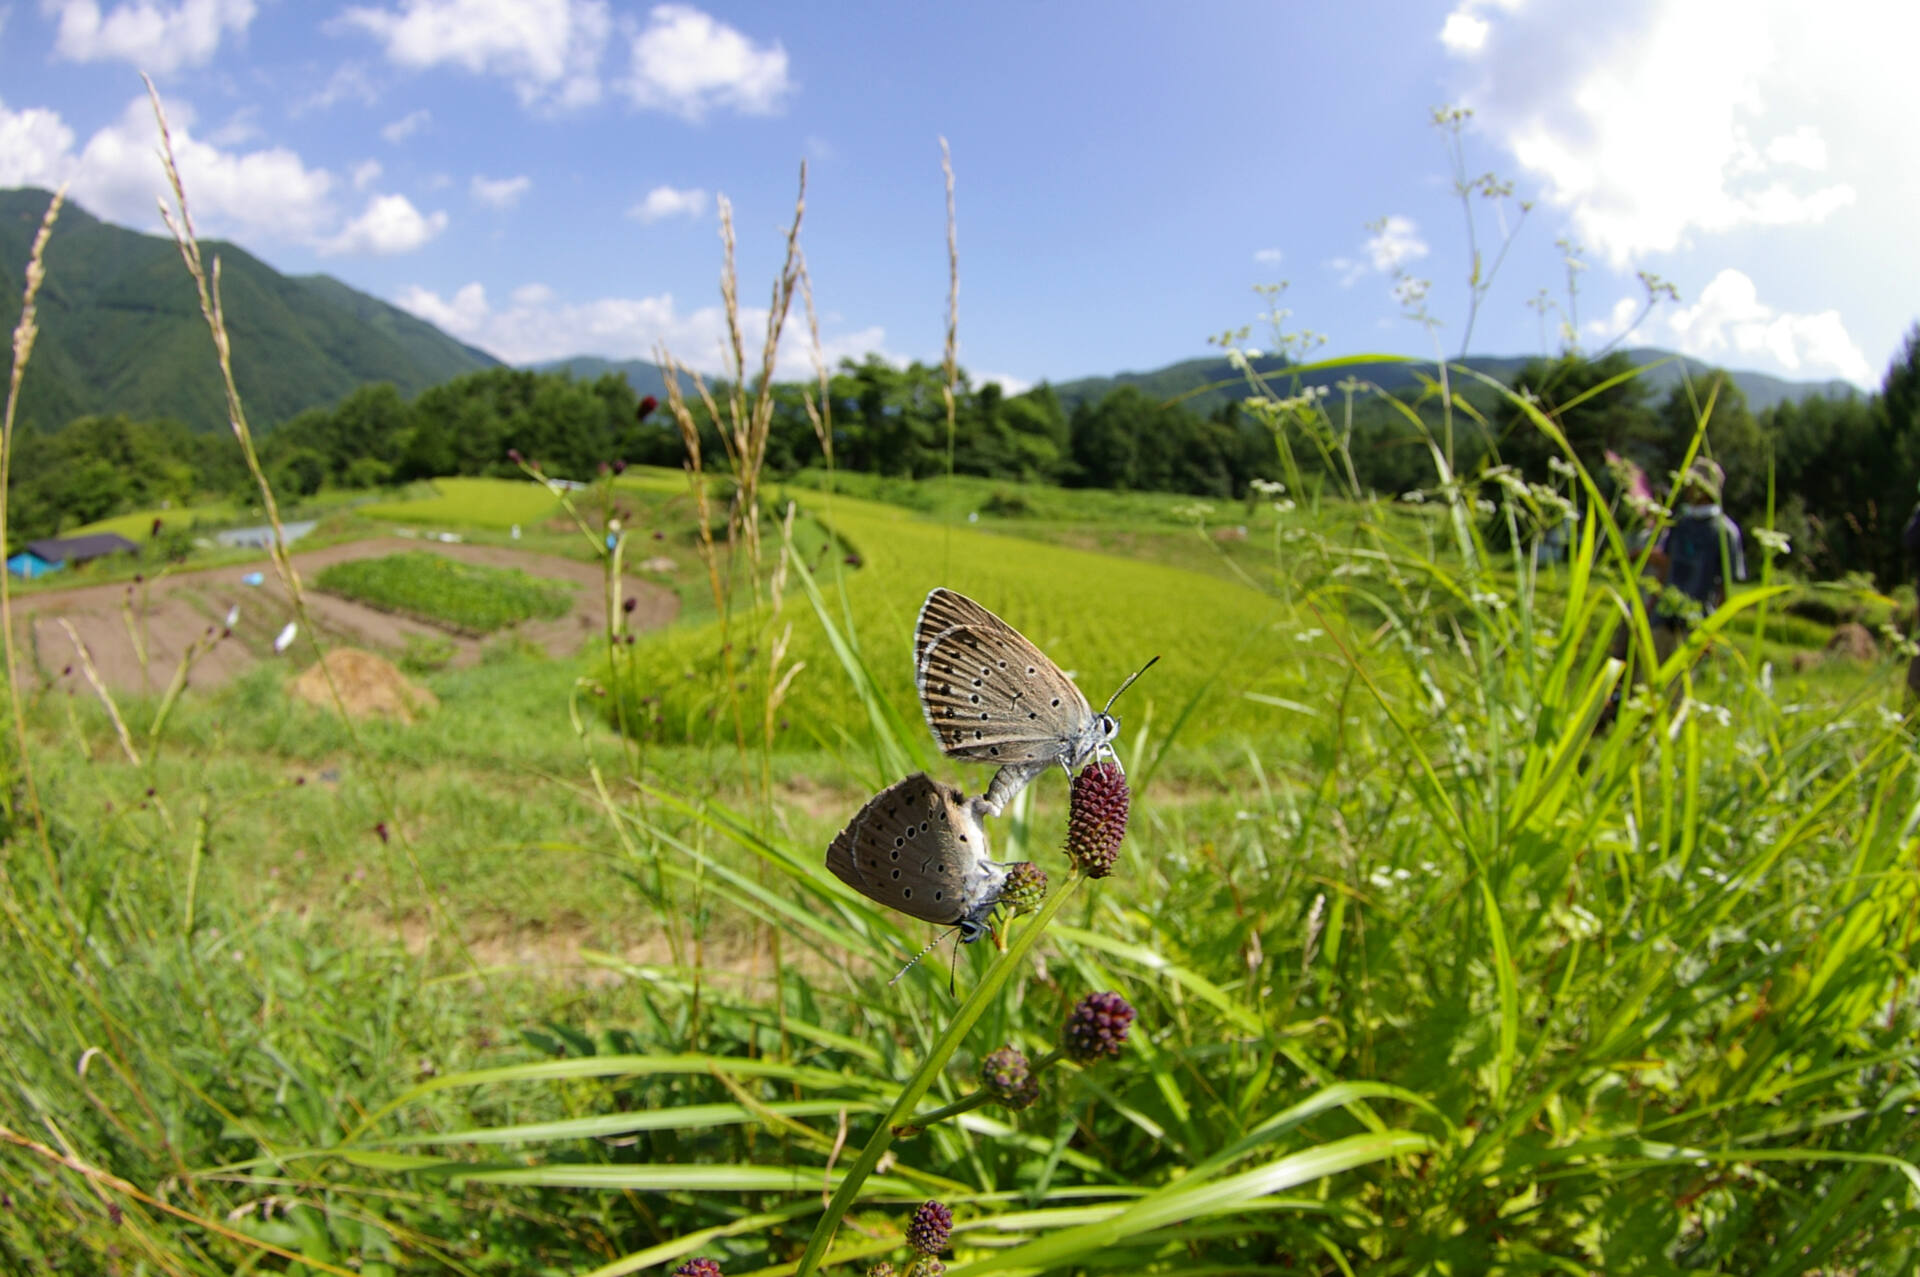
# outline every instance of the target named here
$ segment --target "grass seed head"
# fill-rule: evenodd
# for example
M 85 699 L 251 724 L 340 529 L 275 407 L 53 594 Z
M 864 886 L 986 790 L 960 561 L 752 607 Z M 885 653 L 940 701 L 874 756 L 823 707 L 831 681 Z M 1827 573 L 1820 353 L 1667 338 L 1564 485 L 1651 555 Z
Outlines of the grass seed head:
M 1075 863 L 1094 879 L 1110 875 L 1125 834 L 1131 796 L 1124 774 L 1115 762 L 1099 761 L 1086 766 L 1072 781 L 1066 850 Z
M 910 1263 L 905 1271 L 904 1277 L 942 1277 L 946 1270 L 946 1265 L 941 1261 L 930 1256 L 921 1256 Z
M 1119 1056 L 1136 1013 L 1123 996 L 1114 992 L 1095 992 L 1087 995 L 1074 1007 L 1063 1029 L 1062 1045 L 1068 1057 L 1084 1065 Z
M 722 1270 L 717 1261 L 704 1257 L 698 1257 L 683 1264 L 674 1270 L 673 1277 L 724 1277 Z

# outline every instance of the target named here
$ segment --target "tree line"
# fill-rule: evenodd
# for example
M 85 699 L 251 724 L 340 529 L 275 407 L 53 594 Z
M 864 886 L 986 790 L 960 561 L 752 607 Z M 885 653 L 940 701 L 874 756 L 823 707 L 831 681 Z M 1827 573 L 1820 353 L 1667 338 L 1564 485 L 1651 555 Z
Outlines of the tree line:
M 1742 523 L 1772 522 L 1792 538 L 1802 569 L 1823 577 L 1863 570 L 1888 583 L 1902 574 L 1898 536 L 1920 480 L 1920 326 L 1915 326 L 1876 394 L 1781 403 L 1756 415 L 1729 379 L 1655 395 L 1622 353 L 1591 360 L 1573 352 L 1528 363 L 1514 385 L 1556 418 L 1582 461 L 1597 475 L 1609 450 L 1633 458 L 1658 481 L 1678 465 L 1712 393 L 1705 448 L 1728 472 L 1724 505 Z M 1047 384 L 1017 396 L 961 376 L 950 434 L 938 367 L 914 363 L 901 368 L 871 356 L 842 364 L 829 380 L 834 466 L 914 479 L 948 472 L 1083 487 L 1243 497 L 1254 479 L 1280 478 L 1279 454 L 1272 433 L 1237 401 L 1200 414 L 1127 385 L 1068 408 Z M 364 386 L 331 407 L 310 409 L 264 433 L 259 455 L 278 492 L 294 498 L 328 488 L 368 488 L 448 475 L 516 476 L 515 450 L 556 477 L 585 479 L 613 460 L 678 467 L 685 457 L 679 430 L 665 410 L 643 414 L 637 394 L 619 374 L 578 381 L 563 373 L 494 368 L 461 376 L 406 401 L 389 383 Z M 216 494 L 251 500 L 251 481 L 226 434 L 197 434 L 177 423 L 85 416 L 56 431 L 18 435 L 10 480 L 9 535 L 16 539 L 48 535 L 119 512 Z M 1329 402 L 1361 486 L 1390 495 L 1433 483 L 1426 444 L 1401 409 L 1410 408 L 1436 434 L 1443 426 L 1437 395 L 1409 391 L 1399 407 L 1376 395 Z M 1545 483 L 1553 447 L 1508 401 L 1482 388 L 1465 392 L 1469 412 L 1454 414 L 1454 469 L 1466 477 L 1501 463 Z M 776 475 L 824 463 L 823 450 L 798 385 L 775 389 L 766 466 Z M 1294 447 L 1310 482 L 1326 477 L 1324 455 Z M 718 435 L 695 404 L 706 457 L 722 454 Z

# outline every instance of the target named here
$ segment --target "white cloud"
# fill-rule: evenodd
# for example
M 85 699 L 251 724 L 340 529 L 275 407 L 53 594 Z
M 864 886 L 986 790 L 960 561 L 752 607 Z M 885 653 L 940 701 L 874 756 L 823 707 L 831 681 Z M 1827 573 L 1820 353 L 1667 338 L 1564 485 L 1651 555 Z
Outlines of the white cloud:
M 501 179 L 491 179 L 476 174 L 470 181 L 470 193 L 474 199 L 495 208 L 503 209 L 511 207 L 531 188 L 532 179 L 525 175 Z
M 1489 31 L 1489 23 L 1473 14 L 1464 6 L 1448 15 L 1439 36 L 1444 46 L 1456 53 L 1470 53 L 1479 51 L 1484 45 Z
M 1253 258 L 1256 263 L 1267 266 L 1278 266 L 1283 261 L 1284 255 L 1282 250 L 1278 248 L 1263 248 L 1253 253 Z
M 421 108 L 411 112 L 405 116 L 382 127 L 381 135 L 388 143 L 396 145 L 428 126 L 431 121 L 431 114 L 427 109 Z
M 1030 380 L 999 373 L 975 373 L 969 372 L 970 382 L 976 389 L 990 383 L 998 383 L 1001 387 L 1003 394 L 1008 397 L 1016 396 L 1032 389 L 1036 383 Z
M 709 194 L 702 188 L 678 189 L 664 185 L 651 189 L 643 200 L 628 210 L 628 215 L 646 223 L 652 223 L 669 217 L 680 216 L 696 219 L 704 215 Z
M 731 109 L 749 115 L 777 114 L 793 85 L 788 75 L 788 57 L 782 45 L 757 46 L 737 30 L 690 6 L 664 3 L 651 9 L 647 24 L 631 38 L 631 75 L 618 86 L 637 107 L 667 111 L 697 122 L 710 110 Z
M 378 91 L 362 65 L 350 61 L 336 69 L 322 88 L 297 106 L 294 113 L 316 109 L 325 110 L 344 100 L 351 99 L 370 107 L 377 101 Z
M 1374 271 L 1388 273 L 1407 263 L 1426 256 L 1430 249 L 1420 236 L 1413 220 L 1402 215 L 1393 215 L 1382 220 L 1375 228 L 1365 247 Z
M 442 210 L 424 216 L 405 196 L 395 194 L 371 197 L 361 216 L 352 220 L 336 234 L 326 238 L 316 245 L 321 252 L 331 255 L 394 255 L 413 251 L 437 236 L 447 226 L 448 216 Z
M 257 109 L 250 106 L 237 111 L 226 123 L 206 134 L 205 141 L 222 149 L 230 149 L 265 137 L 265 131 L 257 122 Z
M 449 222 L 444 211 L 423 215 L 402 195 L 371 195 L 361 215 L 345 223 L 333 197 L 338 181 L 328 170 L 308 167 L 296 152 L 278 147 L 236 153 L 195 136 L 191 107 L 177 102 L 169 106 L 169 123 L 176 160 L 186 189 L 196 230 L 202 235 L 239 238 L 249 243 L 271 240 L 304 244 L 324 253 L 401 253 L 418 247 L 440 233 Z M 145 230 L 159 231 L 157 200 L 168 191 L 164 172 L 156 156 L 157 133 L 147 98 L 133 98 L 117 121 L 97 131 L 76 155 L 73 134 L 55 112 L 37 109 L 14 113 L 0 103 L 0 186 L 71 184 L 72 197 L 96 217 Z M 372 187 L 382 172 L 377 160 L 356 165 L 349 178 L 355 191 Z
M 1808 314 L 1784 313 L 1760 301 L 1753 281 L 1740 270 L 1724 269 L 1704 288 L 1697 303 L 1664 316 L 1664 323 L 1674 336 L 1674 344 L 1684 353 L 1715 362 L 1753 361 L 1771 365 L 1773 370 L 1795 377 L 1839 376 L 1867 388 L 1874 384 L 1873 372 L 1862 351 L 1847 332 L 1837 309 Z
M 203 65 L 213 57 L 225 32 L 244 33 L 255 14 L 254 0 L 180 0 L 172 5 L 160 0 L 128 0 L 104 14 L 96 0 L 42 0 L 42 12 L 58 20 L 54 49 L 57 55 L 73 61 L 125 60 L 155 74 L 165 74 L 183 67 Z
M 507 306 L 497 309 L 489 302 L 485 288 L 475 281 L 446 297 L 415 285 L 394 299 L 397 305 L 512 364 L 530 364 L 587 353 L 613 359 L 655 359 L 662 343 L 676 360 L 709 376 L 720 373 L 726 333 L 724 311 L 718 304 L 684 313 L 670 294 L 639 298 L 603 298 L 580 302 L 562 302 L 548 286 L 536 283 L 515 289 Z M 830 369 L 843 358 L 861 359 L 871 352 L 903 364 L 885 351 L 885 330 L 870 327 L 823 337 L 823 356 Z M 789 319 L 778 354 L 775 377 L 784 380 L 813 379 L 814 373 L 804 326 Z M 741 307 L 740 316 L 750 350 L 757 350 L 767 317 L 766 309 Z
M 38 186 L 52 189 L 71 176 L 73 133 L 56 112 L 43 108 L 29 108 L 15 113 L 0 102 L 0 187 Z
M 474 74 L 497 76 L 510 82 L 523 105 L 568 108 L 589 105 L 601 96 L 598 68 L 612 25 L 606 0 L 402 0 L 398 9 L 353 6 L 340 17 L 340 24 L 365 30 L 383 43 L 389 61 L 417 70 L 451 64 Z
M 1543 185 L 1546 200 L 1569 211 L 1578 237 L 1619 268 L 1646 254 L 1687 247 L 1692 233 L 1822 222 L 1858 198 L 1852 183 L 1811 181 L 1827 164 L 1827 131 L 1812 113 L 1847 93 L 1809 94 L 1809 71 L 1824 55 L 1810 45 L 1903 43 L 1891 33 L 1875 33 L 1868 8 L 1841 0 L 1814 13 L 1790 0 L 1655 0 L 1606 7 L 1545 2 L 1494 14 L 1481 0 L 1462 0 L 1443 28 L 1441 42 L 1474 76 L 1460 94 L 1483 128 Z
M 1339 273 L 1341 287 L 1351 286 L 1370 273 L 1391 275 L 1406 265 L 1427 255 L 1429 248 L 1412 219 L 1403 215 L 1391 215 L 1369 225 L 1370 235 L 1363 245 L 1361 258 L 1336 257 L 1328 264 Z
M 207 235 L 234 235 L 311 241 L 337 216 L 330 198 L 335 178 L 324 169 L 309 168 L 297 153 L 281 146 L 241 152 L 224 149 L 194 135 L 192 109 L 177 100 L 167 106 L 175 156 L 199 231 Z M 97 216 L 146 229 L 157 229 L 157 199 L 166 189 L 166 179 L 156 156 L 157 133 L 149 101 L 143 96 L 132 99 L 118 120 L 93 134 L 78 156 L 65 160 L 75 199 Z
M 1794 165 L 1818 172 L 1826 169 L 1828 162 L 1828 152 L 1826 144 L 1818 131 L 1810 125 L 1803 125 L 1791 133 L 1780 135 L 1768 144 L 1765 154 L 1768 161 L 1783 165 Z

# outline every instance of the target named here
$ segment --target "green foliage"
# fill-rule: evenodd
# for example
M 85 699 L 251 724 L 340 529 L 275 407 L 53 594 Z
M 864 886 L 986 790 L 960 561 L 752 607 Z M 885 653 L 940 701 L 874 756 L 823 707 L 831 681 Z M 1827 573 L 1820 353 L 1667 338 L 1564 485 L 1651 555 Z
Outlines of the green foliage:
M 374 559 L 358 559 L 329 565 L 316 577 L 316 587 L 377 607 L 447 625 L 469 633 L 487 634 L 532 618 L 554 619 L 566 614 L 572 606 L 572 590 L 567 586 L 539 581 L 519 569 L 494 568 L 462 562 L 425 551 L 410 551 Z
M 165 501 L 184 506 L 200 493 L 233 485 L 243 472 L 232 440 L 194 434 L 178 422 L 143 423 L 120 416 L 78 418 L 53 434 L 18 433 L 9 478 L 9 537 L 29 539 L 65 532 L 135 508 L 158 506 Z

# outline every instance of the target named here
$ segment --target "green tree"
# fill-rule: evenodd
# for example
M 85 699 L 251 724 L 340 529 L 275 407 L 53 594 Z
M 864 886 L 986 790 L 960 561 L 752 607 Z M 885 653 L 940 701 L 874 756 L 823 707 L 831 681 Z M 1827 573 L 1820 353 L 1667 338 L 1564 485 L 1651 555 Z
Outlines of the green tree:
M 1529 361 L 1516 376 L 1513 388 L 1534 398 L 1540 411 L 1555 421 L 1584 465 L 1595 473 L 1602 469 L 1606 450 L 1627 454 L 1657 472 L 1665 458 L 1664 441 L 1656 415 L 1647 403 L 1652 394 L 1642 377 L 1626 376 L 1634 367 L 1624 353 L 1616 351 L 1596 361 L 1575 353 Z M 1526 416 L 1514 411 L 1498 444 L 1501 461 L 1518 466 L 1531 480 L 1545 481 L 1548 459 L 1560 455 L 1558 448 Z M 1624 380 L 1600 390 L 1607 383 L 1624 376 Z

